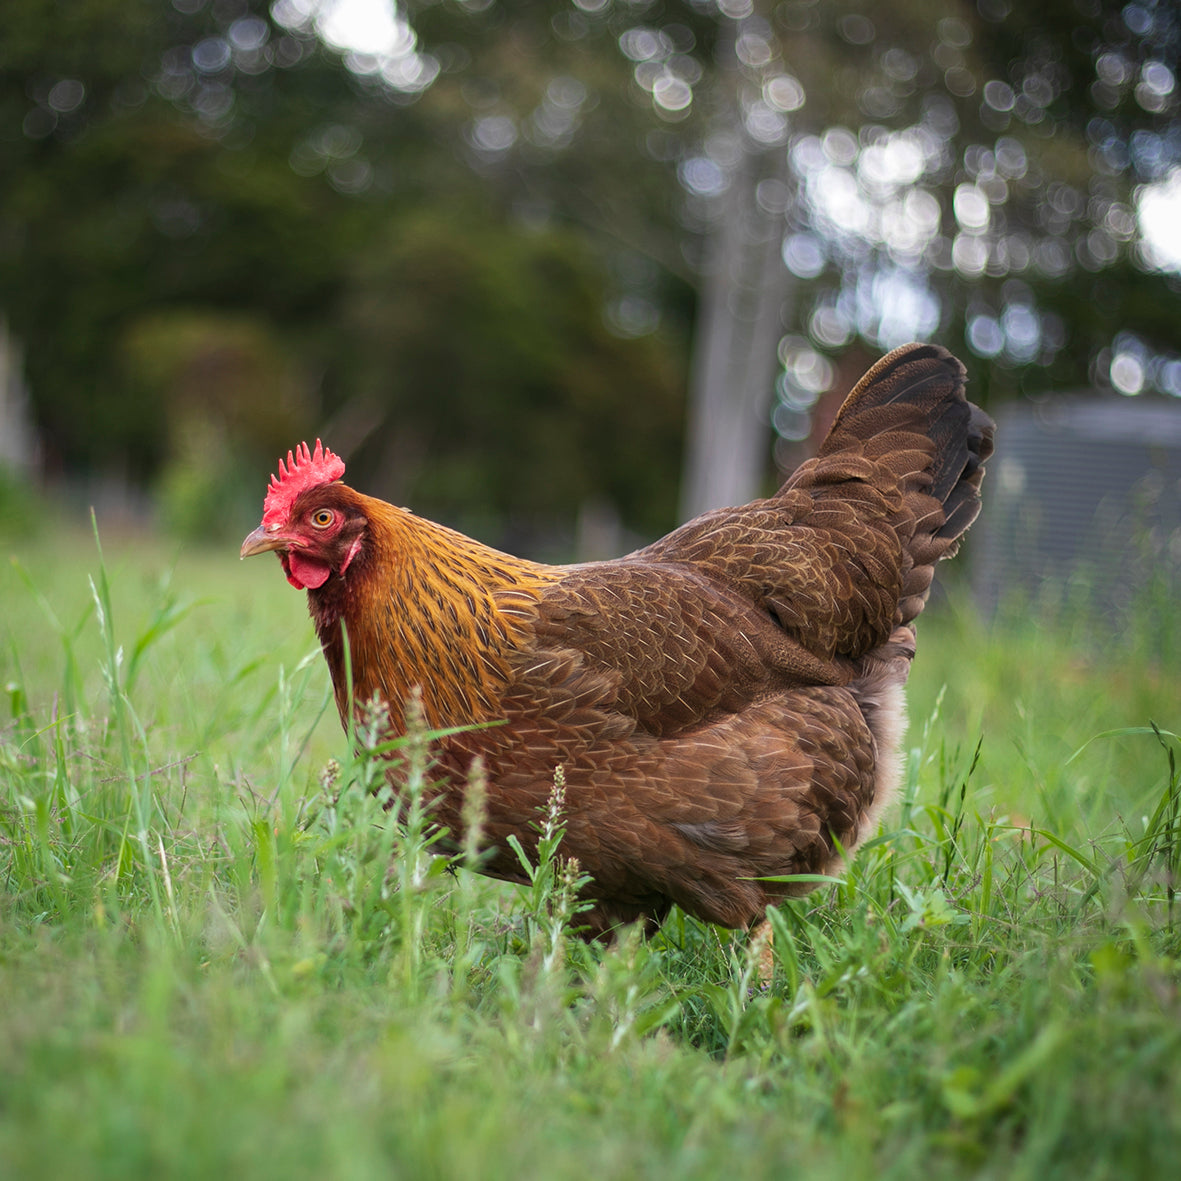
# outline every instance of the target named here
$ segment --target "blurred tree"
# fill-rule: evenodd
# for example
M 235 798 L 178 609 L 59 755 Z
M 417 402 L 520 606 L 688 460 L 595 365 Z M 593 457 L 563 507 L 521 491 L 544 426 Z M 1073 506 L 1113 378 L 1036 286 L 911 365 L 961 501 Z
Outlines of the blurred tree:
M 355 204 L 325 184 L 305 182 L 287 165 L 293 137 L 306 126 L 310 107 L 322 118 L 354 99 L 349 81 L 311 39 L 270 40 L 263 4 L 221 4 L 222 17 L 180 0 L 175 7 L 153 0 L 83 0 L 65 7 L 46 0 L 19 0 L 4 7 L 0 30 L 0 200 L 5 216 L 0 242 L 0 300 L 26 346 L 27 368 L 38 417 L 59 463 L 66 467 L 113 466 L 142 479 L 161 461 L 166 434 L 165 404 L 121 367 L 121 348 L 139 318 L 165 307 L 248 308 L 290 332 L 318 330 L 337 289 L 344 260 L 360 235 Z M 267 69 L 256 69 L 259 45 L 274 49 Z
M 347 427 L 364 416 L 339 412 L 362 391 L 407 455 L 413 437 L 447 449 L 438 479 L 427 462 L 409 488 L 427 509 L 453 510 L 462 490 L 492 518 L 521 506 L 528 485 L 534 505 L 570 521 L 581 498 L 609 501 L 632 523 L 647 528 L 669 525 L 681 418 L 672 347 L 607 331 L 602 312 L 610 297 L 606 264 L 567 234 L 534 239 L 522 226 L 539 220 L 446 146 L 454 120 L 445 103 L 412 102 L 435 72 L 408 41 L 380 74 L 364 61 L 324 49 L 309 15 L 315 6 L 246 0 L 80 0 L 66 11 L 48 0 L 13 0 L 0 18 L 0 302 L 26 346 L 38 417 L 58 464 L 65 469 L 112 468 L 135 480 L 150 478 L 167 460 L 171 517 L 197 523 L 220 516 L 228 462 L 271 463 L 277 437 L 290 444 L 316 414 L 315 400 Z M 606 462 L 587 450 L 610 416 L 628 441 Z M 390 309 L 363 316 L 358 309 L 388 293 Z M 451 397 L 450 384 L 475 378 L 470 397 Z M 455 374 L 455 359 L 467 352 L 470 368 Z M 478 370 L 509 375 L 489 382 Z
M 125 389 L 141 403 L 154 406 L 163 430 L 164 463 L 158 488 L 162 520 L 173 531 L 184 536 L 211 539 L 236 535 L 257 517 L 261 464 L 289 450 L 293 440 L 314 434 L 316 418 L 305 381 L 274 328 L 266 321 L 242 311 L 222 312 L 178 308 L 146 313 L 133 319 L 125 332 L 117 358 Z
M 645 530 L 667 525 L 666 458 L 682 436 L 671 353 L 696 315 L 685 510 L 751 494 L 770 473 L 770 425 L 784 461 L 815 426 L 817 400 L 843 379 L 843 355 L 873 354 L 910 336 L 936 336 L 967 355 L 978 395 L 1105 380 L 1118 371 L 1124 392 L 1154 387 L 1181 394 L 1181 362 L 1172 354 L 1177 281 L 1138 242 L 1137 188 L 1174 175 L 1181 150 L 1177 105 L 1178 11 L 1161 1 L 1059 0 L 1017 11 L 1004 0 L 900 0 L 889 7 L 844 0 L 417 0 L 383 10 L 382 36 L 364 48 L 350 40 L 340 0 L 9 0 L 0 17 L 0 302 L 25 345 L 38 415 L 63 465 L 116 464 L 135 476 L 150 473 L 166 454 L 174 406 L 144 375 L 188 372 L 185 334 L 158 331 L 162 314 L 226 327 L 237 315 L 279 348 L 379 480 L 388 461 L 376 438 L 403 437 L 390 483 L 451 513 L 474 500 L 496 513 L 544 503 L 566 515 L 581 501 L 607 500 Z M 265 401 L 274 385 L 245 383 L 240 396 Z M 182 382 L 187 397 L 218 403 L 205 387 Z
M 558 227 L 514 227 L 477 204 L 417 210 L 390 222 L 356 267 L 346 311 L 351 371 L 344 380 L 361 393 L 370 411 L 362 419 L 366 442 L 357 456 L 375 490 L 488 536 L 498 519 L 542 529 L 575 519 L 584 506 L 603 500 L 624 514 L 631 527 L 651 534 L 666 528 L 673 517 L 679 461 L 683 377 L 666 346 L 654 336 L 628 338 L 610 330 L 604 318 L 601 275 L 583 240 Z
M 605 227 L 694 279 L 698 294 L 684 513 L 756 492 L 768 418 L 786 445 L 809 434 L 812 406 L 837 373 L 827 356 L 862 339 L 873 353 L 916 335 L 937 335 L 967 355 L 981 395 L 1107 380 L 1113 349 L 1133 349 L 1150 386 L 1181 394 L 1173 337 L 1177 276 L 1160 273 L 1138 242 L 1136 186 L 1161 179 L 1181 160 L 1176 71 L 1181 18 L 1171 3 L 1062 0 L 1017 10 L 1006 0 L 902 0 L 888 7 L 849 0 L 688 0 L 684 3 L 576 0 L 568 3 L 412 3 L 407 6 L 424 43 L 449 63 L 429 93 L 453 108 L 477 168 L 601 234 Z M 652 201 L 652 163 L 676 172 L 681 192 Z M 611 193 L 625 194 L 626 213 L 614 209 Z

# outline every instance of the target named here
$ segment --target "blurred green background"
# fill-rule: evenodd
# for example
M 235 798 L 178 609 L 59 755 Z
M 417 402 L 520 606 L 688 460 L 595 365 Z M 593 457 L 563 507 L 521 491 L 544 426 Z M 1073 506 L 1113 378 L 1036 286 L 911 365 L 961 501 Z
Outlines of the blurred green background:
M 1169 1175 L 1181 1144 L 1181 723 L 1181 136 L 1177 0 L 683 0 L 96 0 L 0 0 L 0 710 L 0 1173 L 7 1177 L 679 1177 L 943 1178 L 1117 1181 Z M 776 979 L 757 989 L 751 946 L 677 915 L 650 941 L 563 950 L 552 895 L 421 867 L 425 844 L 380 817 L 371 761 L 341 734 L 305 604 L 272 562 L 237 562 L 279 454 L 319 435 L 349 461 L 349 482 L 532 558 L 604 557 L 702 508 L 762 493 L 814 445 L 847 388 L 882 351 L 915 337 L 947 344 L 969 365 L 971 394 L 999 420 L 981 519 L 941 582 L 973 567 L 978 612 L 959 586 L 921 620 L 902 802 L 836 885 L 776 912 Z M 103 551 L 79 527 L 93 504 Z
M 232 539 L 253 524 L 274 457 L 317 433 L 347 458 L 355 485 L 533 556 L 597 556 L 664 531 L 690 512 L 764 492 L 803 456 L 859 372 L 882 351 L 915 337 L 945 342 L 969 364 L 973 397 L 989 406 L 1088 389 L 1181 407 L 1181 138 L 1177 77 L 1181 16 L 1172 2 L 896 0 L 889 5 L 839 0 L 414 0 L 5 0 L 0 30 L 0 519 L 37 529 L 29 496 L 46 490 L 109 521 L 154 524 L 187 538 Z

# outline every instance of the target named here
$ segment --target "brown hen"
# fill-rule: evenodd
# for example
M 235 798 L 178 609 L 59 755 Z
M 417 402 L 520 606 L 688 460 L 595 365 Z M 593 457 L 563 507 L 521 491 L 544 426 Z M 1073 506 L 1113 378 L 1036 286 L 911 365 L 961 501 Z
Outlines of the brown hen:
M 914 650 L 913 622 L 924 606 L 937 560 L 951 556 L 978 510 L 982 464 L 992 450 L 993 422 L 964 398 L 962 365 L 941 347 L 910 344 L 881 359 L 850 393 L 821 449 L 769 499 L 706 513 L 661 540 L 617 560 L 560 567 L 515 558 L 338 483 L 345 465 L 320 445 L 288 459 L 268 491 L 262 525 L 244 541 L 242 555 L 277 550 L 290 583 L 305 588 L 344 721 L 351 696 L 344 669 L 347 633 L 357 703 L 379 694 L 397 723 L 417 686 L 430 728 L 502 721 L 440 740 L 435 818 L 459 841 L 468 769 L 478 755 L 487 769 L 487 855 L 480 870 L 516 882 L 524 879 L 509 836 L 535 850 L 535 824 L 561 765 L 566 781 L 564 851 L 590 875 L 590 934 L 636 919 L 658 922 L 674 903 L 702 919 L 732 927 L 750 926 L 777 899 L 810 887 L 766 878 L 825 873 L 870 830 L 898 784 L 905 683 Z

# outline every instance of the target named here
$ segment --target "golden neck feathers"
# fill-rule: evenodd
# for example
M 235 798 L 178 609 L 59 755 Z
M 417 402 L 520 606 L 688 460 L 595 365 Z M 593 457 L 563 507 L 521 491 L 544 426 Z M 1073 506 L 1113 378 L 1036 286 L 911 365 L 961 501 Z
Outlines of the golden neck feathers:
M 393 729 L 400 732 L 413 689 L 420 688 L 426 724 L 432 728 L 495 720 L 497 702 L 508 679 L 507 657 L 532 619 L 534 603 L 543 588 L 561 576 L 559 570 L 504 554 L 456 532 L 374 499 L 354 494 L 369 523 L 361 551 L 345 573 L 309 594 L 309 603 L 333 679 L 337 705 L 343 719 L 347 717 L 349 690 L 345 657 L 346 636 L 353 674 L 352 696 L 355 707 L 378 695 L 389 705 Z

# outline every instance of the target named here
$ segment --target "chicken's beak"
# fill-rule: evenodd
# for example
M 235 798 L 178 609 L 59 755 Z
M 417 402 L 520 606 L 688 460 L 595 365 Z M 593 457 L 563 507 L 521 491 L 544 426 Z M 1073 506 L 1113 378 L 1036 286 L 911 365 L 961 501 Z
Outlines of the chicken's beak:
M 247 536 L 242 544 L 240 552 L 240 558 L 287 548 L 291 539 L 282 534 L 275 526 L 268 527 L 261 525 Z

